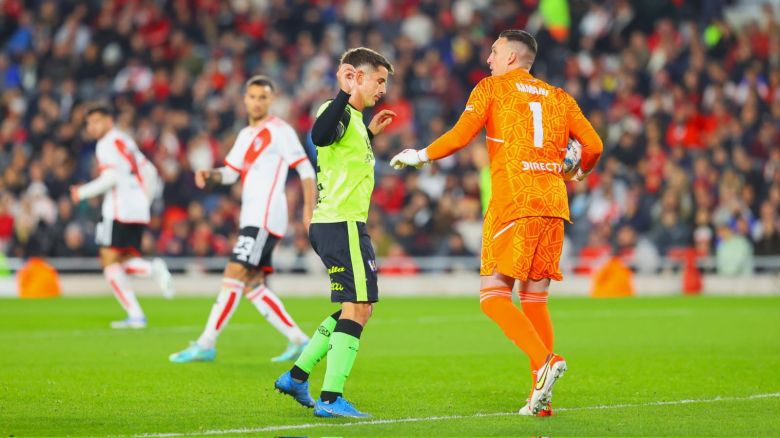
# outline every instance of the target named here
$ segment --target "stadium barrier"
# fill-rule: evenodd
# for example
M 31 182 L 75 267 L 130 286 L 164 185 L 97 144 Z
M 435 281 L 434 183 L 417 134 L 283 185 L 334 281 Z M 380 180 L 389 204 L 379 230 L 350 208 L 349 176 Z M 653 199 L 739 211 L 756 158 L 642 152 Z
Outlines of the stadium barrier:
M 392 274 L 379 274 L 381 296 L 477 296 L 479 284 L 478 273 L 478 259 L 471 257 L 455 258 L 432 257 L 410 259 L 415 269 L 398 271 Z M 725 277 L 714 274 L 714 259 L 702 259 L 697 262 L 702 271 L 703 295 L 780 295 L 780 256 L 754 259 L 755 274 L 742 277 Z M 176 288 L 181 295 L 202 295 L 213 296 L 219 289 L 221 274 L 226 258 L 171 258 L 166 260 L 174 274 Z M 100 271 L 98 261 L 94 258 L 48 259 L 48 262 L 59 271 L 63 296 L 90 296 L 111 294 Z M 662 260 L 656 273 L 636 273 L 632 279 L 636 295 L 643 296 L 680 295 L 683 289 L 683 273 L 681 261 Z M 327 296 L 329 281 L 324 268 L 312 273 L 289 273 L 289 266 L 278 266 L 278 272 L 270 277 L 270 286 L 283 295 L 306 296 Z M 564 269 L 565 278 L 563 282 L 553 282 L 551 293 L 555 295 L 588 296 L 592 286 L 591 276 L 571 273 Z M 141 295 L 159 295 L 159 290 L 150 279 L 133 279 L 134 289 Z M 0 296 L 16 296 L 15 280 L 11 277 L 0 278 Z M 25 261 L 18 259 L 8 259 L 11 270 L 18 270 Z

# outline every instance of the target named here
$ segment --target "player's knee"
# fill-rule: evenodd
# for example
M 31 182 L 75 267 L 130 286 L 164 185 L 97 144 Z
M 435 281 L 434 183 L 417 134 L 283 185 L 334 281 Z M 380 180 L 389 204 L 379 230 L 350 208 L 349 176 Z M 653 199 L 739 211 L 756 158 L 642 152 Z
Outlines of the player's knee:
M 522 286 L 522 290 L 526 292 L 541 293 L 546 293 L 548 290 L 551 282 L 549 278 L 541 278 L 537 279 L 529 278 Z
M 492 319 L 495 320 L 497 314 L 502 313 L 502 309 L 506 309 L 506 306 L 513 306 L 512 302 L 511 295 L 504 293 L 496 294 L 494 291 L 493 293 L 481 294 L 480 301 L 480 307 L 483 313 Z
M 373 314 L 373 304 L 369 303 L 366 306 L 363 320 L 362 324 L 364 327 Z
M 225 268 L 224 273 L 223 272 L 224 277 L 234 279 L 242 282 L 246 282 L 249 280 L 248 275 L 248 271 L 243 265 L 233 262 L 229 262 Z
M 344 303 L 342 306 L 342 310 L 341 317 L 347 319 L 351 319 L 364 326 L 365 326 L 371 316 L 373 307 L 371 303 Z
M 264 276 L 262 273 L 254 275 L 249 274 L 249 279 L 245 282 L 245 286 L 243 291 L 245 295 L 249 296 L 253 292 L 257 291 L 260 287 L 264 285 Z
M 357 320 L 361 325 L 365 326 L 372 314 L 372 304 L 362 304 L 356 307 L 357 313 L 356 311 Z
M 112 264 L 121 262 L 121 254 L 116 250 L 112 248 L 100 248 L 100 258 L 102 267 L 104 268 Z
M 480 300 L 480 308 L 482 312 L 486 315 L 490 317 L 498 303 L 497 301 L 501 299 L 496 297 L 482 297 Z

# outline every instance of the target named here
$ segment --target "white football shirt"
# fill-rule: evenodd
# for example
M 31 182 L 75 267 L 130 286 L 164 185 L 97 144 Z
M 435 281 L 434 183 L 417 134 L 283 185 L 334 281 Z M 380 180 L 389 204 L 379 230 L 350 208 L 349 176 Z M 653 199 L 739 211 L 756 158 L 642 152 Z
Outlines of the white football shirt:
M 288 211 L 285 190 L 285 185 L 289 168 L 294 168 L 308 159 L 296 133 L 290 125 L 278 117 L 272 116 L 259 127 L 246 127 L 240 131 L 236 140 L 225 160 L 226 166 L 240 173 L 243 187 L 240 220 L 240 228 L 252 226 L 267 230 L 271 234 L 280 237 L 286 232 L 288 221 Z
M 114 169 L 117 173 L 117 183 L 104 196 L 102 207 L 103 218 L 124 223 L 140 223 L 147 224 L 150 219 L 150 200 L 144 189 L 142 167 L 147 165 L 147 161 L 132 138 L 114 127 L 97 142 L 96 151 L 97 160 L 101 171 L 107 168 Z

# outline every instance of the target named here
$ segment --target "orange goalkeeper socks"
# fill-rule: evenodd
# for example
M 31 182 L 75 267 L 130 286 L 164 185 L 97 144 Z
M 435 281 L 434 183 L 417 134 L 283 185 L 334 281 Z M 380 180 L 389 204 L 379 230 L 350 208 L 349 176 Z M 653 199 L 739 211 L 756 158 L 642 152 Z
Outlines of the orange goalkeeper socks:
M 548 350 L 552 351 L 554 339 L 552 323 L 550 318 L 547 304 L 548 298 L 548 293 L 524 292 L 520 291 L 520 299 L 523 312 L 531 322 L 540 338 Z M 538 367 L 531 365 L 531 380 L 532 384 L 535 382 L 536 374 Z
M 548 292 L 543 292 L 539 293 L 533 292 L 524 292 L 520 291 L 520 299 L 523 312 L 531 322 L 540 338 L 549 351 L 553 351 L 554 334 L 552 324 L 547 305 L 548 299 Z
M 529 318 L 511 302 L 511 290 L 507 287 L 495 287 L 480 290 L 480 305 L 483 312 L 498 324 L 507 337 L 528 355 L 531 362 L 531 366 L 537 369 L 541 367 L 550 351 L 539 336 Z

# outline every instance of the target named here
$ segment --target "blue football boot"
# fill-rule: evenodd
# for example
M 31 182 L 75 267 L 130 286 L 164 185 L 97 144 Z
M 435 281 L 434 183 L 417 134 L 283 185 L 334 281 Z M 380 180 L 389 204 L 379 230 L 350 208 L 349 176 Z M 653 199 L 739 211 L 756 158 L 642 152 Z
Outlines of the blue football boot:
M 216 354 L 216 348 L 203 348 L 193 341 L 189 347 L 179 352 L 170 355 L 169 360 L 174 363 L 205 362 L 211 362 L 215 360 Z
M 363 418 L 370 417 L 370 415 L 359 411 L 348 401 L 340 396 L 333 403 L 326 403 L 320 399 L 317 399 L 314 410 L 314 415 L 318 417 L 342 417 Z
M 281 393 L 292 396 L 298 403 L 305 407 L 311 408 L 315 406 L 315 403 L 309 392 L 309 385 L 308 381 L 300 382 L 296 382 L 292 377 L 289 371 L 287 371 L 276 380 L 274 384 L 275 388 Z

